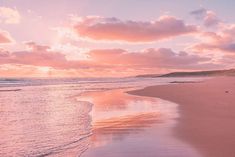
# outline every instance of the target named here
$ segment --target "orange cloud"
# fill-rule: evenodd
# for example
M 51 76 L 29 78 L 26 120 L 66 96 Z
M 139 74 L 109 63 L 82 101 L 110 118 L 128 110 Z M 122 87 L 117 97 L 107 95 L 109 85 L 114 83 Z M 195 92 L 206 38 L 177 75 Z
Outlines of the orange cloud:
M 115 18 L 93 17 L 87 16 L 89 17 L 80 18 L 74 28 L 77 33 L 80 37 L 93 39 L 94 40 L 122 41 L 131 42 L 151 42 L 170 38 L 181 35 L 192 33 L 197 31 L 196 26 L 190 25 L 186 25 L 183 21 L 170 16 L 164 16 L 155 21 L 150 21 L 146 22 L 142 21 L 122 21 L 119 19 Z
M 0 7 L 0 23 L 11 24 L 16 24 L 20 22 L 21 18 L 21 17 L 18 11 L 15 9 L 10 8 L 6 7 Z

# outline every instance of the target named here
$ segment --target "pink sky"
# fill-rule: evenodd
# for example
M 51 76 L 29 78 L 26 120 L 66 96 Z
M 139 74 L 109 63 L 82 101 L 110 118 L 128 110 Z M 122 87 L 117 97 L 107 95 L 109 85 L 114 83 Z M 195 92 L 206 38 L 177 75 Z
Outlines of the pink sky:
M 200 1 L 184 4 L 185 9 L 179 8 L 175 8 L 167 3 L 158 1 L 140 4 L 132 4 L 133 0 L 129 0 L 121 2 L 113 1 L 113 5 L 107 2 L 107 6 L 101 10 L 102 6 L 95 3 L 80 1 L 65 1 L 61 0 L 55 4 L 53 0 L 49 0 L 48 3 L 40 2 L 33 3 L 27 0 L 21 3 L 18 0 L 4 1 L 0 5 L 0 69 L 1 77 L 106 77 L 104 76 L 112 77 L 129 76 L 152 73 L 164 73 L 174 71 L 182 71 L 220 69 L 233 68 L 235 56 L 235 23 L 227 16 L 230 8 L 224 9 L 224 4 L 219 5 L 217 1 L 213 4 L 206 1 Z M 155 8 L 151 7 L 153 3 L 159 6 Z M 129 4 L 133 5 L 128 11 L 127 9 Z M 123 7 L 123 12 L 118 10 Z

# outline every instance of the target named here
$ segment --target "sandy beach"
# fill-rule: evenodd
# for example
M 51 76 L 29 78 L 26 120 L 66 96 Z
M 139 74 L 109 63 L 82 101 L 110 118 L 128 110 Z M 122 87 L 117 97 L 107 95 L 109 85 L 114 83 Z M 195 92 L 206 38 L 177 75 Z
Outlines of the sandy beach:
M 197 149 L 203 156 L 208 157 L 235 157 L 235 127 L 234 123 L 235 117 L 235 77 L 218 77 L 203 82 L 193 83 L 182 83 L 176 84 L 155 86 L 147 87 L 141 90 L 134 90 L 127 93 L 141 96 L 156 97 L 180 104 L 179 105 L 180 118 L 178 118 L 178 125 L 174 128 L 175 136 L 181 140 L 191 145 Z

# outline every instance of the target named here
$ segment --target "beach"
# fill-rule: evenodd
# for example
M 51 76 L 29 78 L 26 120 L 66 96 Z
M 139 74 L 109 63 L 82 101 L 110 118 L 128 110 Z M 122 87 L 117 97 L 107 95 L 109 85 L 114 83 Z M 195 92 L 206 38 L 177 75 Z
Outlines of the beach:
M 68 156 L 95 157 L 99 156 L 106 157 L 157 157 L 187 157 L 201 157 L 198 151 L 185 142 L 180 140 L 173 135 L 174 128 L 177 124 L 177 120 L 179 116 L 177 104 L 157 98 L 146 97 L 127 94 L 126 91 L 137 89 L 142 89 L 149 86 L 167 84 L 172 81 L 183 82 L 199 82 L 203 79 L 193 78 L 130 78 L 126 79 L 55 79 L 30 79 L 4 80 L 0 82 L 1 89 L 0 94 L 0 126 L 1 130 L 0 137 L 0 156 L 8 157 L 15 156 L 24 156 L 37 157 L 41 156 L 60 157 Z
M 213 78 L 202 82 L 188 83 L 171 84 L 167 85 L 151 86 L 140 90 L 134 90 L 127 93 L 142 96 L 155 97 L 176 103 L 178 104 L 179 112 L 180 116 L 177 120 L 178 122 L 174 129 L 174 135 L 179 139 L 189 144 L 206 157 L 231 157 L 235 156 L 235 152 L 234 148 L 235 144 L 235 127 L 234 123 L 235 115 L 235 77 L 219 77 L 217 78 Z

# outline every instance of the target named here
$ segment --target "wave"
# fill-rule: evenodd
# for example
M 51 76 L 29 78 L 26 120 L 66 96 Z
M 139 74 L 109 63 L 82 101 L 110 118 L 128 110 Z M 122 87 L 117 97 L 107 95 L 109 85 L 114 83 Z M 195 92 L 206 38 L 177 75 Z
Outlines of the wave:
M 60 152 L 65 152 L 71 149 L 76 149 L 76 153 L 78 156 L 84 152 L 86 149 L 87 151 L 90 142 L 87 140 L 92 134 L 93 133 L 88 133 L 90 134 L 85 135 L 82 137 L 76 140 L 68 142 L 58 146 L 50 148 L 50 149 L 45 150 L 42 152 L 36 152 L 29 154 L 27 154 L 27 156 L 34 157 L 44 157 L 53 155 L 58 154 L 62 153 Z
M 3 90 L 0 90 L 0 92 L 12 92 L 21 91 L 23 89 L 7 89 Z

